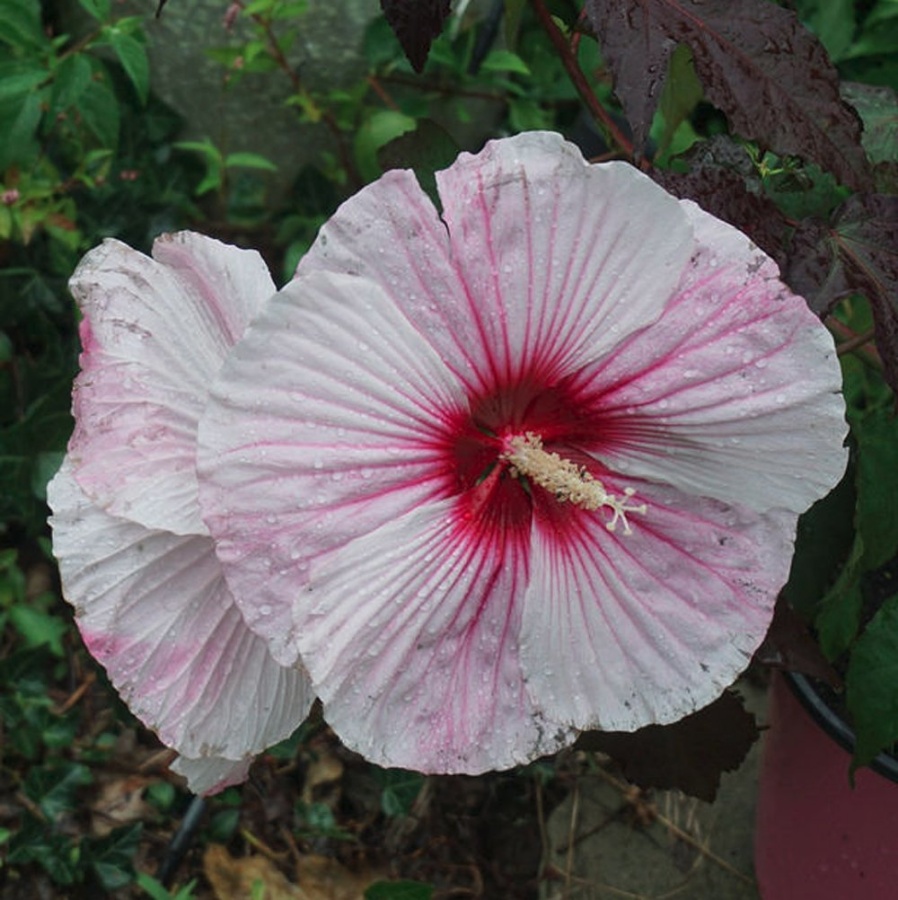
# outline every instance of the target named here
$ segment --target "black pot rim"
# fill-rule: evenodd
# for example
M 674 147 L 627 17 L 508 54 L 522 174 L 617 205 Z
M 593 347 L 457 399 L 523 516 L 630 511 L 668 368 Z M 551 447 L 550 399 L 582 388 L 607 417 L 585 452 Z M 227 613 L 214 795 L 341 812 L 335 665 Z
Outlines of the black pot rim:
M 784 671 L 786 682 L 799 701 L 826 733 L 850 754 L 854 753 L 856 738 L 854 731 L 837 713 L 833 711 L 816 690 L 812 679 L 798 672 Z M 879 753 L 868 766 L 878 774 L 898 784 L 898 759 L 887 753 Z

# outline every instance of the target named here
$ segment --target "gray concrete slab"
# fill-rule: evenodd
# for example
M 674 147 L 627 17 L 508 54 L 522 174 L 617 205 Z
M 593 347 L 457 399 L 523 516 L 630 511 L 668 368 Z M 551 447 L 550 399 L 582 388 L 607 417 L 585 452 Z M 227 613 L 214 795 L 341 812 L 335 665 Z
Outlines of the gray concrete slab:
M 601 768 L 580 778 L 570 796 L 550 814 L 547 824 L 547 870 L 554 875 L 543 883 L 542 900 L 608 900 L 613 897 L 634 900 L 759 900 L 753 873 L 753 837 L 760 745 L 758 741 L 739 770 L 724 775 L 716 801 L 710 804 L 671 791 L 655 791 L 643 796 Z M 749 707 L 763 721 L 765 692 L 747 685 L 744 690 Z

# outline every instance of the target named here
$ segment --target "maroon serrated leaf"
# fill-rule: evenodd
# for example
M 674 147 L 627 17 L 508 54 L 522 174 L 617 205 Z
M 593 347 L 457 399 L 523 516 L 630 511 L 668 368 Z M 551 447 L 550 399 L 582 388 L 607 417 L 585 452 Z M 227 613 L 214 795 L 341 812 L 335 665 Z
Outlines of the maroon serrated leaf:
M 690 795 L 711 802 L 715 797 L 722 773 L 737 768 L 742 762 L 758 735 L 758 728 L 753 715 L 747 712 L 738 696 L 728 691 L 709 706 L 670 725 L 649 725 L 632 733 L 616 732 L 586 732 L 575 743 L 578 749 L 596 750 L 609 754 L 620 764 L 626 778 L 644 788 L 678 789 Z
M 433 40 L 440 34 L 444 22 L 450 12 L 450 0 L 381 0 L 381 7 L 388 22 L 415 71 L 420 73 L 423 69 Z
M 840 299 L 850 294 L 855 289 L 848 279 L 840 256 L 834 231 L 829 225 L 816 220 L 805 220 L 799 224 L 791 240 L 788 261 L 784 276 L 786 282 L 792 290 L 806 299 L 814 312 L 821 316 L 827 315 Z
M 883 365 L 885 380 L 898 393 L 898 195 L 858 194 L 848 199 L 836 212 L 830 225 L 803 223 L 794 236 L 786 278 L 793 289 L 804 295 L 818 312 L 827 313 L 837 300 L 856 290 L 868 298 L 873 314 L 876 342 Z
M 800 672 L 825 682 L 835 690 L 840 690 L 843 686 L 839 675 L 823 654 L 818 641 L 811 634 L 806 623 L 781 595 L 777 601 L 771 625 L 765 638 L 754 657 L 757 662 L 774 668 Z
M 708 99 L 726 114 L 734 131 L 782 154 L 794 154 L 814 161 L 848 185 L 861 191 L 871 184 L 868 163 L 860 142 L 861 125 L 855 113 L 840 99 L 838 75 L 818 40 L 802 25 L 795 14 L 764 0 L 586 0 L 586 7 L 613 75 L 615 90 L 633 130 L 636 147 L 643 148 L 674 48 L 682 42 L 691 47 L 695 69 Z

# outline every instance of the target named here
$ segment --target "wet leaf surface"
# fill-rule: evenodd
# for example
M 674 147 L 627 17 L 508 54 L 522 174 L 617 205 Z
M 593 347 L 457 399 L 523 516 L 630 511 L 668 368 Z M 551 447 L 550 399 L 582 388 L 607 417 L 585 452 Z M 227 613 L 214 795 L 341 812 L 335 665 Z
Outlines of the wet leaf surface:
M 869 167 L 860 143 L 860 121 L 839 95 L 838 75 L 821 44 L 800 22 L 794 13 L 762 0 L 587 0 L 586 7 L 614 77 L 614 86 L 632 128 L 637 148 L 644 147 L 672 55 L 678 44 L 686 43 L 692 51 L 694 66 L 707 98 L 727 116 L 733 131 L 779 153 L 793 154 L 818 163 L 851 187 L 862 189 L 870 187 Z
M 395 34 L 414 69 L 419 73 L 423 70 L 433 40 L 440 34 L 443 24 L 450 12 L 450 0 L 381 0 L 381 5 L 387 21 Z
M 614 732 L 590 732 L 583 735 L 576 744 L 581 749 L 598 750 L 608 754 L 618 761 L 626 778 L 643 788 L 677 788 L 692 796 L 711 802 L 716 795 L 722 773 L 738 768 L 759 734 L 754 716 L 746 711 L 742 702 L 734 693 L 727 691 L 714 703 L 672 725 L 662 726 L 651 725 L 632 733 Z

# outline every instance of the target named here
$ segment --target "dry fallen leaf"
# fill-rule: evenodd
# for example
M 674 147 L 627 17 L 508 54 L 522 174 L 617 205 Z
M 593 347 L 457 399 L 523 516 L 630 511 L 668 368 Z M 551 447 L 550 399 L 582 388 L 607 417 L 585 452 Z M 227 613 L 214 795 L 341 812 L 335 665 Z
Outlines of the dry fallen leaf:
M 254 896 L 262 896 L 269 900 L 308 900 L 307 895 L 294 885 L 266 857 L 252 856 L 238 859 L 231 856 L 225 848 L 219 845 L 210 845 L 204 853 L 203 864 L 205 875 L 212 887 L 217 900 L 246 900 Z
M 254 890 L 267 900 L 364 900 L 364 892 L 373 883 L 386 877 L 382 871 L 370 870 L 354 873 L 332 858 L 312 855 L 300 856 L 295 864 L 300 884 L 292 884 L 271 861 L 262 855 L 234 859 L 223 846 L 210 845 L 204 855 L 204 872 L 214 891 L 216 900 L 246 900 L 254 895 Z
M 328 751 L 317 754 L 308 766 L 302 791 L 302 799 L 304 803 L 321 802 L 332 796 L 335 805 L 339 795 L 339 783 L 344 773 L 344 764 L 334 753 Z
M 134 775 L 114 778 L 103 783 L 95 799 L 90 805 L 92 834 L 101 837 L 107 836 L 115 829 L 139 821 L 143 821 L 153 817 L 155 811 L 143 798 L 144 789 L 151 783 L 151 779 Z

